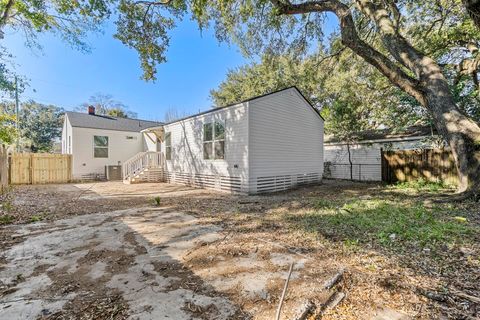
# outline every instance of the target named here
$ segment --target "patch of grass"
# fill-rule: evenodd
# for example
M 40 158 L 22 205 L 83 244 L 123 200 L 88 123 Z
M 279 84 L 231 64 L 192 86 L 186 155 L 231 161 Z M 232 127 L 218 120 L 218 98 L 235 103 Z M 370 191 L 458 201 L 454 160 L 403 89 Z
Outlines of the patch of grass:
M 400 182 L 394 185 L 393 188 L 404 190 L 407 189 L 413 189 L 417 191 L 424 191 L 437 192 L 443 189 L 449 189 L 453 187 L 442 182 L 432 182 L 422 178 L 414 181 L 404 182 Z
M 14 221 L 14 217 L 10 215 L 4 215 L 0 216 L 0 225 L 4 225 L 12 223 Z
M 44 218 L 44 216 L 42 215 L 34 215 L 30 217 L 30 222 L 38 222 L 43 220 Z
M 156 206 L 160 206 L 161 204 L 161 197 L 158 196 L 153 199 L 155 207 Z
M 326 199 L 316 199 L 313 203 L 313 207 L 316 209 L 332 209 L 339 205 L 338 204 L 336 201 L 334 201 Z
M 8 201 L 4 201 L 0 206 L 0 210 L 1 209 L 6 212 L 12 211 L 13 210 L 13 206 L 11 202 L 7 200 Z
M 449 215 L 440 208 L 426 208 L 420 203 L 402 203 L 394 201 L 377 199 L 369 199 L 367 200 L 353 200 L 338 208 L 329 207 L 301 215 L 290 215 L 288 219 L 296 226 L 309 232 L 321 234 L 330 239 L 341 241 L 348 247 L 354 247 L 362 243 L 374 242 L 382 246 L 405 246 L 411 244 L 417 244 L 424 246 L 435 247 L 442 244 L 459 243 L 468 241 L 469 237 L 480 231 L 475 227 L 464 221 L 460 221 Z

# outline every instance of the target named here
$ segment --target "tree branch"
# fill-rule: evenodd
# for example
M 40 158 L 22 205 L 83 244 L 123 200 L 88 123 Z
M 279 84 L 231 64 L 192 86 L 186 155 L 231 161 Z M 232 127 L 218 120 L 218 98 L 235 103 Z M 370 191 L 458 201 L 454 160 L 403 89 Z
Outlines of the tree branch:
M 170 4 L 172 0 L 157 1 L 139 0 L 134 3 L 135 5 L 142 4 L 150 6 L 155 5 L 153 6 L 160 5 L 166 5 Z
M 352 15 L 349 7 L 337 0 L 330 0 L 308 1 L 297 4 L 293 4 L 288 1 L 272 0 L 270 1 L 276 7 L 280 14 L 292 15 L 313 12 L 329 12 L 333 13 L 339 18 L 340 22 L 342 43 L 348 47 L 370 64 L 374 66 L 394 84 L 412 96 L 423 105 L 427 105 L 422 91 L 418 89 L 419 82 L 405 73 L 402 69 L 384 55 L 362 40 L 358 35 Z
M 9 15 L 15 1 L 16 0 L 8 0 L 6 4 L 5 3 L 5 8 L 3 12 L 0 17 L 0 29 L 4 29 L 3 28 L 6 24 L 9 17 Z M 2 37 L 3 39 L 3 36 Z
M 438 64 L 432 59 L 414 48 L 397 30 L 386 9 L 370 0 L 354 0 L 359 10 L 373 21 L 379 29 L 382 42 L 384 46 L 393 57 L 400 63 L 415 74 L 419 80 L 421 86 L 425 88 L 427 83 L 437 82 L 439 76 L 443 77 L 442 71 Z

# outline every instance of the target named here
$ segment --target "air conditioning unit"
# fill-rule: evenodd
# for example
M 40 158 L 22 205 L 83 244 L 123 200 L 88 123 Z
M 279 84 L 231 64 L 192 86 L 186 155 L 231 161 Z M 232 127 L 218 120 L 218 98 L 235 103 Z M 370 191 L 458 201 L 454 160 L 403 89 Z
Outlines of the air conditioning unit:
M 120 165 L 109 165 L 105 166 L 105 175 L 107 180 L 109 181 L 122 180 L 122 166 Z

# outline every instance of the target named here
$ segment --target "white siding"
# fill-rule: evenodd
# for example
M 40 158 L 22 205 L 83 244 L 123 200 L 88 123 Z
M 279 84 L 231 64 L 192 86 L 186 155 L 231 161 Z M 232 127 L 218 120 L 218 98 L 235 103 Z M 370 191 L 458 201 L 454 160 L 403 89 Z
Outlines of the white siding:
M 388 150 L 407 150 L 426 147 L 427 145 L 423 141 L 424 137 L 418 137 L 413 140 L 405 141 L 386 141 L 382 142 L 354 144 L 350 147 L 351 151 L 351 157 L 353 165 L 352 171 L 354 180 L 367 181 L 382 181 L 381 168 L 381 149 Z M 340 179 L 350 179 L 350 169 L 347 145 L 343 144 L 327 144 L 325 147 L 325 157 L 326 169 L 325 176 L 329 178 Z
M 354 180 L 369 181 L 381 181 L 381 158 L 380 149 L 381 147 L 375 144 L 371 146 L 353 145 L 350 147 L 351 157 L 353 165 L 352 171 Z M 341 145 L 327 146 L 326 144 L 325 149 L 326 176 L 330 178 L 339 179 L 350 179 L 350 168 L 348 154 L 348 150 L 346 145 Z
M 71 154 L 72 152 L 72 127 L 68 118 L 69 117 L 65 115 L 62 131 L 61 146 L 62 154 Z
M 104 175 L 106 165 L 116 165 L 121 164 L 138 153 L 144 151 L 144 141 L 143 134 L 139 132 L 132 132 L 108 130 L 85 128 L 73 127 L 72 133 L 73 177 L 79 179 L 90 177 L 96 175 Z M 94 158 L 93 153 L 93 138 L 95 135 L 102 136 L 109 136 L 108 158 Z M 127 139 L 127 137 L 133 137 L 133 139 Z
M 172 181 L 196 184 L 219 189 L 229 190 L 229 181 L 232 180 L 234 185 L 239 185 L 240 190 L 234 191 L 247 192 L 245 188 L 248 180 L 248 158 L 247 137 L 248 133 L 247 120 L 247 108 L 245 104 L 235 106 L 208 113 L 164 126 L 166 133 L 171 132 L 172 150 L 172 160 L 166 160 L 167 173 Z M 219 120 L 225 124 L 225 160 L 203 160 L 203 124 L 212 123 Z M 165 153 L 165 144 L 162 142 L 161 150 Z
M 288 188 L 301 182 L 320 182 L 323 172 L 323 120 L 294 88 L 250 101 L 249 106 L 249 141 L 250 163 L 249 169 L 250 193 L 265 191 L 275 191 Z

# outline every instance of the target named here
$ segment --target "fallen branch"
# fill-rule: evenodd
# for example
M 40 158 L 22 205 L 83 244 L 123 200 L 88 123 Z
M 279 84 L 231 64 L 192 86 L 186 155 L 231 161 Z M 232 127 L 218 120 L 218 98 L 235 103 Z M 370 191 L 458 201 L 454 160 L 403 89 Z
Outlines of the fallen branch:
M 313 314 L 314 311 L 316 307 L 314 303 L 310 300 L 307 300 L 306 302 L 301 305 L 297 311 L 295 317 L 292 319 L 297 320 L 307 320 L 310 315 Z
M 260 202 L 255 200 L 254 201 L 250 200 L 249 200 L 240 200 L 239 199 L 238 204 L 257 204 Z
M 323 289 L 328 290 L 335 286 L 343 277 L 344 271 L 344 269 L 341 269 L 340 271 L 331 278 L 324 283 L 323 288 Z
M 480 304 L 480 298 L 467 294 L 461 291 L 455 290 L 452 292 L 457 296 L 468 300 L 475 303 Z
M 313 319 L 320 319 L 322 315 L 326 310 L 335 308 L 346 296 L 345 293 L 341 292 L 333 292 L 326 301 L 326 302 L 322 304 L 315 314 L 314 313 Z
M 290 266 L 290 267 L 283 291 L 281 296 L 277 310 L 275 319 L 278 320 L 280 319 L 281 311 L 283 303 L 286 293 L 291 275 L 291 274 L 293 270 L 294 262 L 292 262 Z
M 447 302 L 448 300 L 447 296 L 446 295 L 420 289 L 416 291 L 418 292 L 424 296 L 432 300 L 440 302 Z
M 340 302 L 342 302 L 346 295 L 345 293 L 341 292 L 335 292 L 327 302 L 325 305 L 324 310 L 331 309 L 335 308 Z

